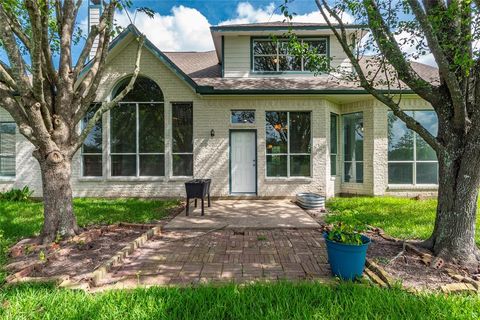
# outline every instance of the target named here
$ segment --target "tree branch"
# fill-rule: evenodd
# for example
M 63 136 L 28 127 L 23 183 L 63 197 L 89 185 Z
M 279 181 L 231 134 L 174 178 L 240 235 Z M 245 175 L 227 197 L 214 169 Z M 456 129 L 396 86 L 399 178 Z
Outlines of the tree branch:
M 387 59 L 390 65 L 392 65 L 397 73 L 399 78 L 411 89 L 421 97 L 429 102 L 433 105 L 438 101 L 438 89 L 427 81 L 419 76 L 408 61 L 405 58 L 402 51 L 390 29 L 386 24 L 374 0 L 364 0 L 363 2 L 367 12 L 368 18 L 372 27 L 371 31 L 380 50 Z
M 32 76 L 33 93 L 36 100 L 40 103 L 43 120 L 48 131 L 52 130 L 53 126 L 50 112 L 47 106 L 44 93 L 44 72 L 43 63 L 44 59 L 42 47 L 43 29 L 41 15 L 41 8 L 32 0 L 26 0 L 25 4 L 29 15 L 32 32 L 32 37 L 37 40 L 32 43 L 31 53 L 30 56 L 32 67 Z
M 415 16 L 422 28 L 432 53 L 434 56 L 439 68 L 441 77 L 444 79 L 449 90 L 453 105 L 454 111 L 454 125 L 456 129 L 465 131 L 468 129 L 470 122 L 466 110 L 466 103 L 463 92 L 454 72 L 450 71 L 450 65 L 447 58 L 444 53 L 439 41 L 434 32 L 427 16 L 419 2 L 416 0 L 408 0 L 409 5 L 410 5 Z
M 0 4 L 0 38 L 2 41 L 10 63 L 11 69 L 11 76 L 15 81 L 17 85 L 18 92 L 21 94 L 27 94 L 30 90 L 31 86 L 29 80 L 27 76 L 26 64 L 20 52 L 18 45 L 16 41 L 14 32 L 10 26 L 7 22 L 7 18 L 2 4 Z
M 92 27 L 87 38 L 84 46 L 76 64 L 74 72 L 74 81 L 77 81 L 78 76 L 83 68 L 95 41 L 96 37 L 103 33 L 109 22 L 110 11 L 105 9 L 101 17 L 98 25 Z
M 143 35 L 139 40 L 135 63 L 134 68 L 131 79 L 126 87 L 112 100 L 108 102 L 103 102 L 100 108 L 96 111 L 94 115 L 89 121 L 86 126 L 77 138 L 75 143 L 72 145 L 70 154 L 72 155 L 80 148 L 84 141 L 87 137 L 92 129 L 95 125 L 101 118 L 104 113 L 110 110 L 118 104 L 130 91 L 133 87 L 140 71 L 140 65 L 142 50 L 145 41 L 145 37 Z
M 387 96 L 376 89 L 370 83 L 366 77 L 363 70 L 360 65 L 346 39 L 346 32 L 345 25 L 339 16 L 328 5 L 325 0 L 320 3 L 321 0 L 316 0 L 317 5 L 323 17 L 336 37 L 339 41 L 344 51 L 347 55 L 353 66 L 359 78 L 361 86 L 368 92 L 392 110 L 395 116 L 396 116 L 405 122 L 406 126 L 416 132 L 437 152 L 443 149 L 443 147 L 436 137 L 435 137 L 425 128 L 413 118 L 405 113 L 395 101 L 389 96 Z M 340 29 L 340 33 L 330 20 L 327 13 L 335 19 Z

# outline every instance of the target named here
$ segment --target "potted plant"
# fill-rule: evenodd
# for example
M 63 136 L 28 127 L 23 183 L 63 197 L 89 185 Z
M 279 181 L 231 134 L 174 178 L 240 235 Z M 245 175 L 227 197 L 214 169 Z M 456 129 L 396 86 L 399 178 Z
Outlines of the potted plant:
M 348 225 L 341 223 L 335 225 L 328 231 L 324 233 L 326 244 L 328 259 L 333 275 L 337 276 L 345 280 L 353 280 L 359 277 L 361 277 L 364 270 L 367 250 L 371 240 L 361 233 L 364 229 L 357 226 Z

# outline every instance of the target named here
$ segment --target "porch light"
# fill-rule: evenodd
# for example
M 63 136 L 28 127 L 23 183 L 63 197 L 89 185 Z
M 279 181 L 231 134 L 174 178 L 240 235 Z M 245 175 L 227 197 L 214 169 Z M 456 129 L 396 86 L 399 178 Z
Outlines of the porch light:
M 210 132 L 211 137 L 214 137 L 215 135 L 215 131 L 213 128 Z

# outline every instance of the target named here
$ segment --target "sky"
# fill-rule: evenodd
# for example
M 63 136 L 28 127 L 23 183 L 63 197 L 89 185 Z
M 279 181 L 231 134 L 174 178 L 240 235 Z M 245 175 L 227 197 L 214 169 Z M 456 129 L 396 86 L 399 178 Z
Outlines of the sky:
M 117 24 L 127 26 L 132 21 L 140 31 L 162 51 L 202 51 L 215 50 L 210 32 L 210 26 L 215 25 L 277 21 L 285 19 L 278 8 L 285 0 L 182 0 L 178 1 L 168 0 L 132 0 L 134 6 L 127 11 L 117 12 L 115 16 Z M 324 22 L 314 0 L 290 0 L 289 11 L 295 13 L 294 21 L 307 22 Z M 77 23 L 87 35 L 88 25 L 88 10 L 89 0 L 83 0 L 82 6 L 77 17 Z M 142 13 L 136 13 L 136 8 L 147 7 L 156 12 L 153 19 Z M 417 61 L 435 66 L 434 58 L 430 55 L 419 57 Z M 75 62 L 83 45 L 83 41 L 72 49 L 73 59 Z M 346 22 L 355 22 L 350 16 L 344 15 L 342 19 Z M 0 49 L 0 60 L 7 61 L 5 53 Z M 406 52 L 415 51 L 414 46 L 401 48 Z
M 251 0 L 247 1 L 225 0 L 185 0 L 181 1 L 161 0 L 133 0 L 134 7 L 130 8 L 128 16 L 125 11 L 116 13 L 117 23 L 123 26 L 129 25 L 131 19 L 138 28 L 160 49 L 164 51 L 206 51 L 214 49 L 209 27 L 213 25 L 275 21 L 283 20 L 279 7 L 284 0 Z M 297 14 L 294 20 L 305 22 L 324 22 L 313 0 L 294 0 L 289 9 Z M 87 30 L 87 5 L 86 0 L 78 19 L 82 29 Z M 135 8 L 147 7 L 155 11 L 156 15 L 153 19 L 142 13 L 135 14 Z

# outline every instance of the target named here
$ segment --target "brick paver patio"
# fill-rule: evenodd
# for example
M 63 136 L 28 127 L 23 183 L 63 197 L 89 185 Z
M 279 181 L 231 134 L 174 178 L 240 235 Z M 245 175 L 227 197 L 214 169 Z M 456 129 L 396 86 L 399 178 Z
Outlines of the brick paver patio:
M 256 280 L 273 280 L 286 279 L 290 280 L 309 279 L 330 279 L 330 272 L 326 256 L 325 244 L 321 232 L 317 229 L 304 229 L 300 230 L 282 229 L 274 230 L 247 230 L 243 231 L 227 230 L 222 230 L 210 232 L 186 230 L 170 231 L 163 231 L 161 236 L 157 236 L 138 249 L 120 266 L 113 269 L 102 284 L 106 286 L 123 287 L 128 287 L 140 285 L 167 285 L 190 284 L 208 282 L 229 281 L 242 282 Z

